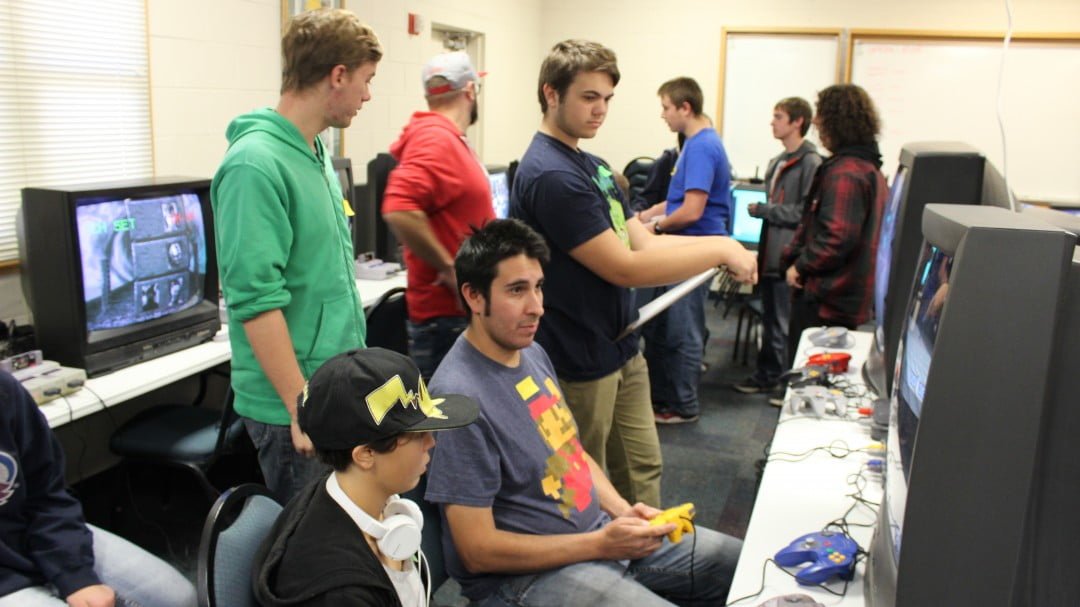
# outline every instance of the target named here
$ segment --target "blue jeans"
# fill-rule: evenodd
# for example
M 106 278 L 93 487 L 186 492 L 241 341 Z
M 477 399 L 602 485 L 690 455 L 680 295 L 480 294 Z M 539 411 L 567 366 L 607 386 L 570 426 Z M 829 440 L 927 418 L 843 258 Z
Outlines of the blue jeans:
M 681 605 L 722 605 L 727 595 L 742 545 L 742 541 L 699 525 L 694 534 L 684 535 L 681 543 L 673 544 L 666 540 L 661 548 L 650 556 L 633 561 L 592 561 L 573 564 L 543 573 L 518 576 L 500 586 L 492 595 L 473 604 L 483 607 L 528 607 L 582 605 L 593 607 L 625 607 Z M 691 584 L 691 559 L 693 567 Z
M 460 317 L 441 317 L 431 319 L 422 323 L 407 322 L 408 346 L 409 354 L 417 366 L 425 380 L 430 379 L 446 354 L 453 345 L 458 337 L 468 325 L 468 316 Z
M 163 561 L 124 539 L 92 525 L 87 525 L 93 535 L 94 569 L 103 584 L 113 589 L 117 596 L 116 607 L 196 607 L 196 595 L 194 586 L 177 571 Z M 22 589 L 0 598 L 0 607 L 65 607 L 67 603 L 52 586 L 37 586 Z
M 762 297 L 763 312 L 762 327 L 762 342 L 757 359 L 757 367 L 753 378 L 765 384 L 775 384 L 783 372 L 788 369 L 788 329 L 791 313 L 791 295 L 790 290 L 783 277 L 767 276 L 761 278 L 759 287 Z
M 654 407 L 670 410 L 685 417 L 698 415 L 700 411 L 698 395 L 706 329 L 704 309 L 709 287 L 707 282 L 677 301 L 664 312 L 643 327 L 642 332 L 645 342 L 645 357 L 648 363 L 652 400 Z M 641 306 L 667 291 L 671 287 L 655 287 L 638 290 L 637 305 Z
M 313 457 L 309 458 L 302 455 L 294 449 L 289 426 L 270 425 L 245 418 L 243 423 L 258 453 L 259 464 L 267 487 L 281 504 L 285 504 L 308 483 L 329 473 L 330 467 Z

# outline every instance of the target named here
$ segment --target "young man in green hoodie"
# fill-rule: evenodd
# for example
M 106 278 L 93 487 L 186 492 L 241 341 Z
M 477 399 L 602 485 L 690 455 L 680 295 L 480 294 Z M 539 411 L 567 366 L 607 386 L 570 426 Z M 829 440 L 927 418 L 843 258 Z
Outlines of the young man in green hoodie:
M 324 361 L 343 351 L 364 346 L 366 329 L 362 305 L 354 283 L 353 254 L 347 218 L 349 210 L 332 169 L 330 153 L 317 135 L 328 127 L 346 128 L 370 96 L 369 86 L 383 52 L 374 32 L 349 11 L 323 8 L 296 16 L 290 23 L 282 41 L 283 88 L 276 108 L 266 108 L 238 117 L 228 126 L 229 149 L 213 181 L 212 194 L 218 262 L 224 296 L 228 307 L 235 405 L 259 453 L 260 464 L 268 487 L 284 502 L 326 469 L 313 458 L 313 445 L 296 424 L 296 400 L 307 379 Z

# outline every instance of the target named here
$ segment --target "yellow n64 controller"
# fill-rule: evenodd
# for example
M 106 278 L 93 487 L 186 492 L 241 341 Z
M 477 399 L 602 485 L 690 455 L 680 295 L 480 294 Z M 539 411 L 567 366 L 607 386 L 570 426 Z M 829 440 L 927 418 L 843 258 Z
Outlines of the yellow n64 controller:
M 691 522 L 694 516 L 695 512 L 693 503 L 684 503 L 684 504 L 674 507 L 665 510 L 650 520 L 649 524 L 655 526 L 671 523 L 675 524 L 676 528 L 668 534 L 669 541 L 676 543 L 681 541 L 683 533 L 693 533 L 693 525 Z

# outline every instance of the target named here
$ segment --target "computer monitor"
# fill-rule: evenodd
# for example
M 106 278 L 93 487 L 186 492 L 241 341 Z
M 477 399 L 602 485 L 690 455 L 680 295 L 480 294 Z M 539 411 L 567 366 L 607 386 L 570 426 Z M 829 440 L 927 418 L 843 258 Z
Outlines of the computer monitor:
M 502 219 L 508 217 L 509 210 L 510 190 L 509 172 L 505 169 L 490 171 L 488 175 L 491 189 L 493 209 L 496 217 Z
M 749 249 L 756 249 L 759 244 L 763 222 L 761 218 L 751 216 L 748 211 L 749 204 L 766 204 L 767 198 L 764 186 L 760 184 L 754 184 L 737 182 L 732 185 L 732 219 L 731 236 Z
M 165 177 L 124 182 L 23 189 L 19 222 L 23 288 L 33 316 L 37 341 L 46 358 L 84 369 L 91 377 L 208 341 L 219 329 L 218 281 L 209 180 Z
M 397 162 L 390 154 L 380 153 L 368 163 L 366 168 L 367 182 L 363 189 L 366 195 L 358 200 L 355 209 L 358 218 L 354 223 L 354 252 L 358 257 L 368 252 L 383 261 L 400 261 L 397 239 L 387 225 L 382 217 L 381 211 L 384 194 L 390 172 L 397 166 Z
M 984 168 L 987 162 L 979 152 L 967 144 L 956 142 L 917 142 L 906 144 L 902 149 L 881 222 L 875 270 L 874 304 L 875 308 L 875 338 L 864 372 L 865 380 L 879 396 L 887 398 L 891 393 L 901 326 L 906 314 L 905 305 L 908 299 L 922 242 L 921 221 L 923 209 L 928 203 L 979 204 L 983 199 Z
M 1002 605 L 1071 604 L 1080 590 L 1080 552 L 1073 547 L 1080 534 L 1080 484 L 1072 446 L 1080 424 L 1076 395 L 1080 387 L 1075 370 L 1080 362 L 1080 262 L 1076 236 L 1030 216 L 987 206 L 927 205 L 923 222 L 925 241 L 918 262 L 899 351 L 900 367 L 891 404 L 884 494 L 866 568 L 866 602 L 873 607 L 901 607 L 933 605 Z

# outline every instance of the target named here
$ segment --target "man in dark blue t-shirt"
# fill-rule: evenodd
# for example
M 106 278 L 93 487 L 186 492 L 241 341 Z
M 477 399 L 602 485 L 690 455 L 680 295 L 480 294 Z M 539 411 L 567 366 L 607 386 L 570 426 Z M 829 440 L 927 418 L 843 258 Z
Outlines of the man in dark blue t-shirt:
M 658 91 L 662 107 L 662 117 L 671 130 L 685 136 L 686 140 L 672 176 L 666 199 L 642 212 L 639 217 L 656 234 L 672 233 L 691 236 L 727 235 L 731 213 L 730 194 L 731 168 L 724 148 L 709 118 L 703 114 L 703 92 L 692 78 L 680 77 L 665 82 Z M 671 424 L 697 421 L 700 409 L 698 394 L 706 334 L 704 310 L 710 284 L 704 283 L 671 306 L 643 329 L 656 423 Z M 642 305 L 667 292 L 668 286 L 638 291 L 637 302 Z
M 579 426 L 584 449 L 607 470 L 616 488 L 633 502 L 660 505 L 661 456 L 651 407 L 647 365 L 638 351 L 636 334 L 617 338 L 628 323 L 637 319 L 630 287 L 670 284 L 725 263 L 739 280 L 756 282 L 756 258 L 728 237 L 656 236 L 631 216 L 605 162 L 577 148 L 580 138 L 593 138 L 603 122 L 619 76 L 615 53 L 600 44 L 572 39 L 555 45 L 541 67 L 538 95 L 543 115 L 541 126 L 517 168 L 511 196 L 511 216 L 521 219 L 543 235 L 552 251 L 547 273 L 545 315 L 536 338 L 549 354 L 565 398 Z

